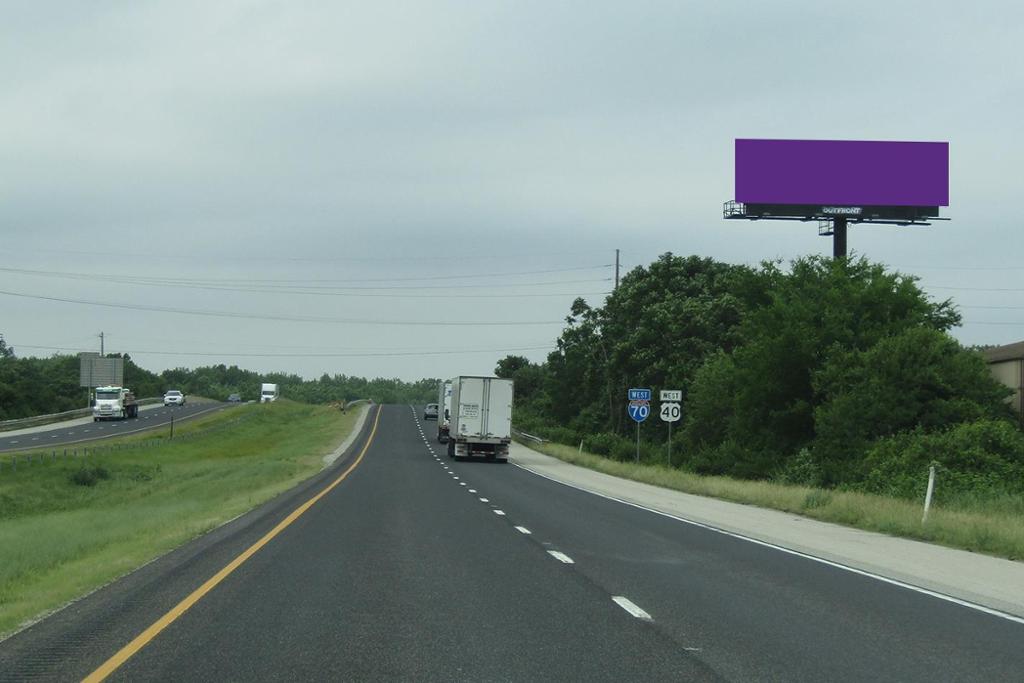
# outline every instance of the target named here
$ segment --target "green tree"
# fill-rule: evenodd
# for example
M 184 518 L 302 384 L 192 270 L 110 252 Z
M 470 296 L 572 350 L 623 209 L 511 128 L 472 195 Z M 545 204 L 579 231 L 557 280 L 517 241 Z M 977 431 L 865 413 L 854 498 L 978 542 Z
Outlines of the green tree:
M 993 378 L 982 358 L 976 353 L 965 349 L 946 333 L 919 326 L 880 340 L 866 351 L 836 349 L 814 375 L 813 384 L 817 403 L 814 418 L 816 432 L 812 452 L 827 482 L 854 481 L 863 477 L 864 455 L 872 442 L 881 437 L 919 428 L 927 432 L 943 429 L 957 423 L 1011 417 L 1005 400 L 1011 392 Z
M 783 273 L 777 264 L 764 264 L 761 275 L 769 294 L 768 304 L 751 308 L 738 329 L 742 341 L 733 351 L 731 364 L 704 365 L 696 380 L 706 386 L 729 386 L 733 391 L 728 410 L 721 409 L 721 398 L 713 398 L 715 410 L 691 401 L 686 412 L 718 423 L 698 426 L 690 416 L 683 433 L 692 457 L 700 458 L 702 449 L 718 451 L 714 459 L 720 471 L 755 477 L 765 477 L 812 442 L 815 432 L 815 410 L 824 398 L 814 390 L 813 378 L 833 354 L 866 350 L 884 338 L 915 327 L 943 331 L 960 321 L 949 302 L 932 303 L 917 286 L 915 278 L 888 271 L 859 257 L 836 261 L 819 256 L 795 260 L 789 273 Z M 702 400 L 709 401 L 710 391 L 702 392 Z M 728 458 L 722 458 L 722 447 L 728 451 Z M 702 377 L 702 373 L 714 373 L 716 377 Z
M 549 378 L 548 391 L 556 418 L 564 424 L 571 423 L 582 431 L 625 430 L 625 391 L 630 385 L 681 389 L 685 394 L 704 359 L 720 350 L 731 350 L 740 340 L 738 329 L 747 311 L 766 302 L 766 289 L 762 274 L 744 266 L 735 266 L 696 256 L 680 257 L 667 252 L 647 267 L 638 267 L 629 272 L 601 308 L 593 308 L 580 298 L 574 302 L 556 350 L 549 357 L 547 367 Z M 650 424 L 649 429 L 657 435 L 665 427 L 659 422 Z

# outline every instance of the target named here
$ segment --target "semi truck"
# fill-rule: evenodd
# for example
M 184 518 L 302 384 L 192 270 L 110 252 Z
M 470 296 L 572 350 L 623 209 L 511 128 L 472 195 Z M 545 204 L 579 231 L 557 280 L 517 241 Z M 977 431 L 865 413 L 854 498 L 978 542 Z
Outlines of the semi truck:
M 451 405 L 452 385 L 450 381 L 442 381 L 439 385 L 438 408 L 438 430 L 437 439 L 439 443 L 447 443 L 449 435 Z
M 494 377 L 474 376 L 459 376 L 451 380 L 451 385 L 448 455 L 454 459 L 479 458 L 507 462 L 511 440 L 511 426 L 514 388 L 512 380 Z
M 261 383 L 260 403 L 267 403 L 276 401 L 279 395 L 278 389 L 278 385 L 273 383 Z
M 139 404 L 134 394 L 128 388 L 115 386 L 97 387 L 94 393 L 93 417 L 95 422 L 108 419 L 121 419 L 136 418 L 138 414 Z

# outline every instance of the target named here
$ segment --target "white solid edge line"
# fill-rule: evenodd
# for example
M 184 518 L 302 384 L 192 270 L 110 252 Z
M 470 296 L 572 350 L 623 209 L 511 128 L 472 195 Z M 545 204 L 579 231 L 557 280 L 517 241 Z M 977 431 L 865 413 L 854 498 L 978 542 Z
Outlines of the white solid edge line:
M 553 550 L 548 550 L 547 553 L 564 564 L 574 564 L 574 561 L 570 557 L 559 551 Z
M 522 526 L 516 526 L 515 528 L 521 533 L 525 535 L 531 535 L 532 532 L 527 528 Z
M 612 600 L 622 608 L 634 617 L 649 621 L 653 620 L 649 613 L 648 613 L 627 598 L 622 596 L 612 596 Z
M 823 564 L 936 598 L 1017 623 L 1024 624 L 1024 618 L 1003 611 L 932 590 L 887 577 L 854 567 L 775 544 L 716 527 L 708 524 L 691 520 L 636 503 L 574 485 L 535 471 L 517 463 L 513 463 L 516 467 L 553 482 L 587 493 L 691 525 Z

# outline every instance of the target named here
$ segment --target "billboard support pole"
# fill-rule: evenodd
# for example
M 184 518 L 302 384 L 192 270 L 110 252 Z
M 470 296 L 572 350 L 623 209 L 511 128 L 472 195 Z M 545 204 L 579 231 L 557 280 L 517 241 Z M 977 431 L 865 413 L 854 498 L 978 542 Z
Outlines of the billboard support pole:
M 848 221 L 845 216 L 836 216 L 833 221 L 833 256 L 835 260 L 847 258 L 847 233 Z

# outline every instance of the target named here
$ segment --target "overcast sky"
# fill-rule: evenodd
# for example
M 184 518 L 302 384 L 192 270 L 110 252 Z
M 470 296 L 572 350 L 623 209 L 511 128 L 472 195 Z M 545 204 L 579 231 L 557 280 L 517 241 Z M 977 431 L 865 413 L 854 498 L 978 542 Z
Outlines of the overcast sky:
M 49 355 L 54 349 L 97 350 L 102 330 L 108 351 L 126 351 L 150 370 L 224 362 L 258 370 L 416 378 L 492 372 L 496 360 L 511 351 L 542 361 L 577 294 L 598 305 L 610 287 L 616 247 L 627 269 L 669 251 L 741 263 L 832 251 L 813 224 L 724 222 L 721 204 L 733 196 L 733 141 L 738 137 L 950 141 L 950 221 L 917 228 L 851 227 L 850 249 L 919 276 L 930 294 L 959 302 L 966 322 L 955 334 L 965 343 L 1006 343 L 1024 339 L 1024 268 L 1016 212 L 1021 194 L 1024 14 L 1020 2 L 579 2 L 350 2 L 9 2 L 0 0 L 0 291 L 0 333 L 23 355 Z

